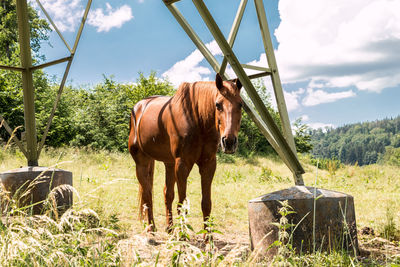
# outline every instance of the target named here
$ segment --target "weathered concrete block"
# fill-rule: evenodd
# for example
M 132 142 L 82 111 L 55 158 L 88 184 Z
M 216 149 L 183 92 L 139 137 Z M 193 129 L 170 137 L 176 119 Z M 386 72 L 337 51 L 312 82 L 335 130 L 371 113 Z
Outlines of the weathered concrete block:
M 21 196 L 21 192 L 29 191 L 29 193 L 18 199 L 18 205 L 21 207 L 25 207 L 32 204 L 39 203 L 34 205 L 32 210 L 34 214 L 41 214 L 43 207 L 43 200 L 45 200 L 52 189 L 61 185 L 72 185 L 72 173 L 64 170 L 44 167 L 24 167 L 22 168 L 16 169 L 1 173 L 0 174 L 1 183 L 6 191 L 10 192 L 12 196 L 17 193 Z M 57 208 L 59 212 L 63 212 L 72 205 L 73 197 L 72 191 L 62 189 L 57 193 L 55 194 L 56 198 Z
M 288 203 L 296 213 L 287 216 L 289 222 L 299 226 L 291 233 L 293 234 L 292 245 L 298 253 L 303 253 L 312 252 L 314 248 L 313 233 L 314 201 L 315 203 L 315 249 L 325 251 L 344 249 L 350 251 L 358 251 L 357 231 L 353 197 L 343 193 L 317 188 L 314 195 L 314 187 L 297 186 L 264 195 L 249 201 L 248 205 L 249 213 L 249 227 L 252 250 L 257 246 L 262 249 L 260 255 L 269 259 L 277 253 L 277 248 L 270 247 L 278 238 L 278 227 L 271 224 L 273 222 L 279 222 L 281 215 L 277 212 L 281 206 L 278 201 L 288 200 Z

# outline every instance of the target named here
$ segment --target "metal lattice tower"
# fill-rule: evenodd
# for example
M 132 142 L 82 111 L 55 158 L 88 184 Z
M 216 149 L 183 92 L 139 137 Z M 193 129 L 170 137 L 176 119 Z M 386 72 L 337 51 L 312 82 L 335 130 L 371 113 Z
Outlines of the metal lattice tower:
M 68 44 L 63 36 L 39 0 L 35 0 L 69 51 L 70 56 L 35 66 L 32 65 L 32 59 L 30 43 L 30 29 L 28 17 L 28 13 L 27 0 L 16 0 L 20 54 L 21 66 L 8 66 L 0 65 L 0 69 L 12 70 L 21 72 L 22 78 L 22 83 L 24 102 L 24 112 L 26 140 L 26 148 L 13 132 L 4 117 L 0 114 L 0 122 L 2 122 L 6 129 L 27 159 L 28 166 L 38 166 L 38 160 L 50 127 L 62 93 L 80 39 L 85 23 L 92 1 L 88 0 L 83 17 L 72 48 Z M 34 107 L 35 91 L 33 85 L 33 71 L 64 62 L 68 62 L 62 78 L 53 107 L 50 113 L 47 124 L 40 142 L 38 144 L 35 117 L 35 105 Z
M 231 79 L 225 72 L 228 62 L 231 67 L 241 82 L 251 100 L 252 103 L 243 98 L 245 110 L 284 162 L 293 173 L 296 185 L 304 185 L 302 175 L 304 171 L 297 157 L 296 150 L 281 83 L 268 26 L 263 0 L 254 0 L 258 20 L 268 63 L 269 67 L 262 67 L 245 64 L 240 63 L 232 49 L 239 29 L 248 0 L 241 0 L 230 32 L 228 38 L 224 36 L 204 2 L 201 0 L 192 0 L 203 21 L 216 41 L 224 56 L 222 63 L 219 63 L 206 46 L 178 9 L 174 3 L 181 0 L 163 0 L 166 6 L 186 33 L 190 38 L 214 70 L 219 73 L 227 80 Z M 282 123 L 283 132 L 282 134 L 264 104 L 253 85 L 251 79 L 262 77 L 269 76 L 272 82 L 278 109 Z M 252 75 L 247 75 L 244 68 L 260 71 L 259 73 Z

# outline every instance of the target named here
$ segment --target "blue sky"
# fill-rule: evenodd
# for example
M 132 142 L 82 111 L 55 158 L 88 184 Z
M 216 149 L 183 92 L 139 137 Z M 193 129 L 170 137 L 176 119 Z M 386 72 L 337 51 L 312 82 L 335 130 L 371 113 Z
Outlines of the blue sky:
M 400 116 L 400 11 L 400 2 L 388 0 L 309 0 L 305 1 L 287 0 L 269 0 L 264 2 L 287 104 L 291 121 L 302 116 L 304 122 L 312 127 L 339 126 L 350 123 Z M 98 0 L 94 2 L 69 75 L 69 83 L 78 86 L 91 86 L 102 81 L 104 75 L 114 75 L 116 81 L 123 83 L 135 82 L 140 71 L 147 75 L 153 70 L 160 77 L 167 77 L 176 86 L 183 81 L 211 80 L 215 74 L 191 41 L 171 15 L 161 0 L 150 0 L 108 1 Z M 234 50 L 240 61 L 268 67 L 265 57 L 253 1 L 249 1 L 235 45 Z M 86 1 L 41 0 L 44 5 L 68 41 L 72 45 Z M 221 53 L 211 35 L 206 28 L 191 1 L 183 0 L 176 4 L 218 60 L 222 60 Z M 240 0 L 204 0 L 224 33 L 228 35 Z M 51 46 L 43 43 L 42 50 L 49 61 L 68 55 L 68 52 L 54 31 L 50 40 Z M 46 68 L 49 74 L 61 78 L 65 65 Z M 270 83 L 266 78 L 265 85 L 272 90 Z

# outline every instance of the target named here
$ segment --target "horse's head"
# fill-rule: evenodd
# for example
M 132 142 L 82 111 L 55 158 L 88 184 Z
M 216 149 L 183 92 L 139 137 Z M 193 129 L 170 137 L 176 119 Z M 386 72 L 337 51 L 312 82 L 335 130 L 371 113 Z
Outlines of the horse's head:
M 216 79 L 216 86 L 219 92 L 216 98 L 216 125 L 217 129 L 220 134 L 220 141 L 222 149 L 224 153 L 232 154 L 236 151 L 238 144 L 238 134 L 240 126 L 241 118 L 242 99 L 240 95 L 240 90 L 242 86 L 239 80 L 237 79 L 233 82 L 223 82 L 221 77 L 217 72 Z

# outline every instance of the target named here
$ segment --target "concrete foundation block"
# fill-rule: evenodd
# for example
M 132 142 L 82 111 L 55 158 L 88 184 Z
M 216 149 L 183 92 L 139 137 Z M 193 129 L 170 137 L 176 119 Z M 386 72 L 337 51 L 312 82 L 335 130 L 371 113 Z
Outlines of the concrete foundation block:
M 267 194 L 254 199 L 250 200 L 248 204 L 249 216 L 249 225 L 251 244 L 252 249 L 256 248 L 260 250 L 260 256 L 266 258 L 272 258 L 277 252 L 277 247 L 271 246 L 278 238 L 278 227 L 271 224 L 280 221 L 281 215 L 277 212 L 281 206 L 280 201 L 286 200 L 296 213 L 287 215 L 289 222 L 298 225 L 296 229 L 292 228 L 289 232 L 292 236 L 291 244 L 297 253 L 306 253 L 314 251 L 314 247 L 316 251 L 346 250 L 357 253 L 358 249 L 356 222 L 353 197 L 343 193 L 311 187 L 301 186 L 295 186 L 290 188 Z M 315 211 L 315 229 L 314 226 L 314 209 Z
M 72 173 L 64 170 L 44 167 L 25 167 L 16 169 L 0 173 L 0 177 L 3 187 L 6 191 L 10 192 L 10 196 L 18 195 L 21 197 L 17 197 L 19 207 L 25 207 L 34 204 L 31 210 L 33 214 L 41 214 L 43 211 L 43 200 L 45 200 L 50 192 L 55 188 L 62 185 L 68 185 L 72 186 Z M 71 190 L 61 188 L 55 195 L 57 208 L 61 213 L 73 205 L 73 195 Z M 29 192 L 24 195 L 23 192 Z

